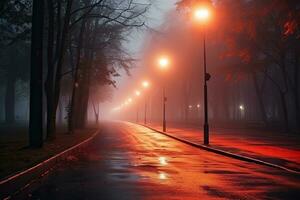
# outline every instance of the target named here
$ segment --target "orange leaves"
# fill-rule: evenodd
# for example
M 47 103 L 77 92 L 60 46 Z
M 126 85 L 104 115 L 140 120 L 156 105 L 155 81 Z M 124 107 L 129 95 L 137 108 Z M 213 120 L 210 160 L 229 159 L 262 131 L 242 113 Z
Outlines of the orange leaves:
M 237 82 L 245 80 L 247 78 L 246 74 L 241 72 L 234 73 L 230 72 L 232 73 L 227 73 L 225 77 L 225 81 L 231 82 L 235 82 L 235 81 Z
M 220 55 L 220 58 L 223 59 L 231 57 L 239 57 L 242 62 L 245 63 L 250 63 L 252 60 L 252 55 L 249 49 L 245 48 L 241 49 L 237 48 L 234 44 L 232 44 L 227 51 Z
M 241 51 L 240 49 L 238 56 L 241 58 L 242 62 L 246 63 L 250 63 L 252 58 L 251 54 L 250 53 L 249 49 L 242 49 Z
M 293 35 L 296 31 L 296 30 L 298 27 L 297 21 L 295 20 L 291 20 L 287 21 L 284 25 L 284 35 L 287 36 Z
M 233 77 L 232 73 L 227 73 L 225 79 L 226 81 L 230 81 L 234 78 Z

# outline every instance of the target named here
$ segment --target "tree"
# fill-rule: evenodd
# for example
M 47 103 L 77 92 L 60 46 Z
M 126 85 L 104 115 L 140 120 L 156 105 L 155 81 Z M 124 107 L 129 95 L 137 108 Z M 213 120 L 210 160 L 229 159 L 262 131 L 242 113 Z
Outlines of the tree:
M 27 0 L 9 0 L 5 1 L 2 1 L 0 5 L 0 44 L 2 47 L 1 51 L 1 56 L 2 64 L 0 67 L 5 76 L 0 78 L 5 81 L 6 92 L 5 93 L 5 119 L 7 123 L 14 123 L 15 119 L 15 87 L 16 81 L 20 79 L 24 80 L 28 79 L 27 58 L 28 47 L 30 31 L 30 26 L 31 14 L 30 9 L 31 5 L 31 1 Z
M 176 63 L 173 70 L 180 70 L 181 79 L 186 76 L 192 85 L 199 85 L 201 71 L 197 71 L 201 65 L 197 61 L 201 60 L 198 41 L 201 34 L 190 19 L 193 8 L 199 4 L 210 4 L 213 14 L 213 19 L 209 25 L 207 37 L 209 52 L 208 56 L 209 70 L 213 74 L 210 86 L 210 108 L 212 120 L 216 120 L 222 117 L 224 121 L 241 120 L 241 111 L 239 107 L 243 102 L 248 109 L 243 120 L 254 120 L 259 123 L 263 122 L 268 126 L 280 125 L 285 131 L 289 131 L 299 125 L 299 22 L 299 2 L 292 0 L 287 1 L 229 0 L 210 1 L 206 0 L 183 0 L 178 3 L 179 19 L 167 21 L 161 29 L 162 34 L 152 37 L 152 42 L 149 46 L 151 50 L 146 53 L 153 61 L 153 54 L 159 49 L 165 48 L 172 56 L 172 64 Z M 169 75 L 169 92 L 173 99 L 182 99 L 183 95 L 178 95 L 179 89 L 183 94 L 185 90 L 178 87 L 178 77 Z M 201 98 L 196 88 L 191 88 L 190 103 Z M 181 33 L 186 31 L 187 39 L 182 42 L 186 36 Z M 194 79 L 193 74 L 199 74 Z M 178 109 L 174 107 L 174 113 Z
M 147 10 L 147 5 L 135 2 L 131 0 L 121 1 L 117 0 L 115 1 L 101 0 L 93 1 L 89 0 L 79 1 L 68 0 L 64 2 L 51 0 L 47 0 L 47 38 L 47 76 L 45 84 L 45 88 L 47 100 L 47 139 L 55 138 L 55 129 L 56 113 L 61 91 L 61 86 L 64 76 L 72 74 L 72 86 L 71 99 L 69 107 L 69 111 L 70 133 L 73 129 L 73 123 L 83 128 L 88 102 L 91 72 L 94 61 L 101 47 L 102 48 L 110 42 L 109 38 L 115 34 L 110 29 L 111 25 L 122 27 L 126 27 L 119 30 L 126 32 L 128 28 L 143 26 L 142 16 Z M 78 121 L 74 121 L 75 115 L 73 112 L 79 111 L 83 115 L 77 115 Z M 98 38 L 103 41 L 98 43 Z M 119 35 L 123 33 L 117 32 Z M 70 57 L 67 61 L 66 57 Z
M 251 1 L 220 1 L 218 8 L 222 16 L 222 25 L 220 24 L 222 32 L 226 33 L 224 41 L 229 41 L 227 44 L 228 48 L 227 55 L 230 57 L 238 57 L 244 65 L 244 70 L 251 73 L 254 77 L 254 84 L 258 84 L 257 77 L 263 77 L 262 84 L 265 84 L 265 77 L 273 85 L 273 89 L 277 90 L 281 107 L 285 131 L 290 129 L 291 116 L 296 116 L 296 122 L 300 120 L 299 111 L 299 99 L 297 99 L 299 93 L 298 86 L 299 66 L 295 65 L 293 70 L 293 59 L 295 58 L 294 63 L 297 63 L 297 49 L 300 43 L 290 42 L 286 36 L 295 31 L 294 19 L 296 20 L 294 13 L 299 4 L 294 1 L 259 1 L 253 0 Z M 294 113 L 289 105 L 291 89 L 294 93 L 292 99 L 294 99 L 296 112 Z M 257 92 L 260 104 L 261 112 L 265 113 L 261 95 L 262 91 Z M 291 55 L 296 55 L 291 60 Z M 255 85 L 257 91 L 259 86 Z M 241 12 L 232 12 L 237 10 Z
M 33 0 L 32 21 L 31 51 L 30 87 L 30 110 L 29 133 L 29 143 L 30 147 L 38 148 L 36 147 L 42 147 L 43 143 L 43 89 L 42 85 L 43 81 L 43 39 L 44 9 L 44 5 L 43 1 L 37 0 Z
M 147 10 L 144 5 L 140 8 L 138 8 L 138 4 L 131 1 L 122 2 L 125 4 L 118 5 L 112 2 L 104 1 L 102 5 L 96 8 L 85 15 L 84 16 L 78 36 L 79 38 L 76 59 L 76 64 L 70 109 L 69 122 L 69 131 L 72 132 L 76 128 L 82 128 L 85 126 L 87 109 L 89 100 L 89 92 L 91 85 L 91 81 L 96 75 L 101 84 L 114 84 L 109 77 L 117 75 L 116 71 L 113 65 L 118 65 L 127 69 L 133 59 L 127 58 L 121 48 L 121 41 L 125 39 L 123 33 L 135 27 L 143 26 L 143 22 L 139 19 Z M 81 113 L 81 115 L 77 115 L 74 113 Z M 85 7 L 89 7 L 88 3 Z M 87 38 L 84 41 L 83 38 Z

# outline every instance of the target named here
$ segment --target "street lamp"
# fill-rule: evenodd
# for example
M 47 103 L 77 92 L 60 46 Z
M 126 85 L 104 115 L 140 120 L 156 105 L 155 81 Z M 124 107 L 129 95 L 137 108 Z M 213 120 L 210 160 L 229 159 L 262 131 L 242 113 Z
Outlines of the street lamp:
M 166 132 L 166 113 L 165 115 L 166 109 L 166 103 L 167 99 L 165 95 L 165 86 L 163 82 L 163 132 Z M 159 67 L 161 70 L 165 70 L 168 69 L 170 61 L 169 60 L 167 57 L 161 57 L 158 61 Z
M 144 124 L 148 123 L 147 122 L 147 95 L 145 95 L 144 99 L 145 97 L 145 101 L 144 114 Z M 150 85 L 148 81 L 143 81 L 142 84 L 143 88 L 147 89 L 149 86 Z
M 195 20 L 196 20 L 202 23 L 207 22 L 210 17 L 210 13 L 209 9 L 208 9 L 204 7 L 199 7 L 201 8 L 197 8 L 194 12 L 194 16 Z
M 244 110 L 244 106 L 242 105 L 240 105 L 239 108 L 242 112 Z
M 139 104 L 137 100 L 137 104 L 136 107 L 137 105 L 136 118 L 136 123 L 138 123 L 139 119 Z M 139 92 L 141 91 L 136 90 L 135 93 L 136 96 L 139 97 L 141 93 Z
M 203 58 L 204 78 L 204 128 L 203 126 L 204 132 L 204 144 L 207 145 L 209 144 L 209 133 L 208 114 L 208 109 L 207 90 L 207 82 L 210 78 L 211 77 L 209 73 L 207 73 L 206 66 L 206 46 L 205 31 L 203 31 L 203 54 L 204 60 Z M 201 23 L 206 23 L 209 19 L 211 14 L 209 9 L 202 7 L 204 8 L 199 8 L 194 11 L 194 19 Z
M 144 81 L 143 80 L 142 85 L 144 88 L 148 88 L 150 84 L 149 83 L 148 81 Z
M 244 119 L 245 113 L 245 109 L 244 105 L 240 104 L 242 105 L 239 105 L 240 113 L 241 120 Z
M 136 96 L 140 96 L 141 92 L 140 94 L 140 91 L 136 90 L 135 93 Z
M 158 60 L 159 66 L 161 69 L 167 69 L 169 65 L 169 59 L 166 57 L 162 57 Z

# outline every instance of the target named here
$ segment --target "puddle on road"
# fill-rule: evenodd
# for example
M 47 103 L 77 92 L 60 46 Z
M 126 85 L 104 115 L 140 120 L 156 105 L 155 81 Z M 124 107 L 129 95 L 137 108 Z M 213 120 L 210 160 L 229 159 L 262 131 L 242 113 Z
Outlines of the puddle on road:
M 168 164 L 167 159 L 166 157 L 162 156 L 158 158 L 159 162 L 161 166 L 166 166 Z
M 134 154 L 117 152 L 110 156 L 110 158 L 107 162 L 108 164 L 114 171 L 108 173 L 108 178 L 112 180 L 121 181 L 142 181 L 148 179 L 150 179 L 156 182 L 159 181 L 159 182 L 163 181 L 164 182 L 169 179 L 172 173 L 177 173 L 168 166 L 170 162 L 170 158 L 166 156 L 155 156 L 151 155 L 144 157 L 138 156 Z
M 158 175 L 158 179 L 160 180 L 164 180 L 168 179 L 168 174 L 164 172 L 159 172 Z
M 120 181 L 136 181 L 144 179 L 146 179 L 149 177 L 143 176 L 129 172 L 125 172 L 121 173 L 122 172 L 117 172 L 115 173 L 111 173 L 108 175 L 110 179 Z

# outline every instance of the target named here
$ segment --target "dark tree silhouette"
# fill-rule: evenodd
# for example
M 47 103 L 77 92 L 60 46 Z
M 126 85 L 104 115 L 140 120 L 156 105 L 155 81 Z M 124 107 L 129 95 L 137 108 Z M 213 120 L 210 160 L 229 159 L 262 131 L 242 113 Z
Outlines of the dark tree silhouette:
M 33 0 L 32 21 L 32 25 L 31 48 L 31 58 L 30 81 L 30 110 L 29 133 L 29 143 L 30 147 L 34 147 L 34 148 L 43 146 L 43 35 L 44 13 L 44 2 L 40 0 Z

